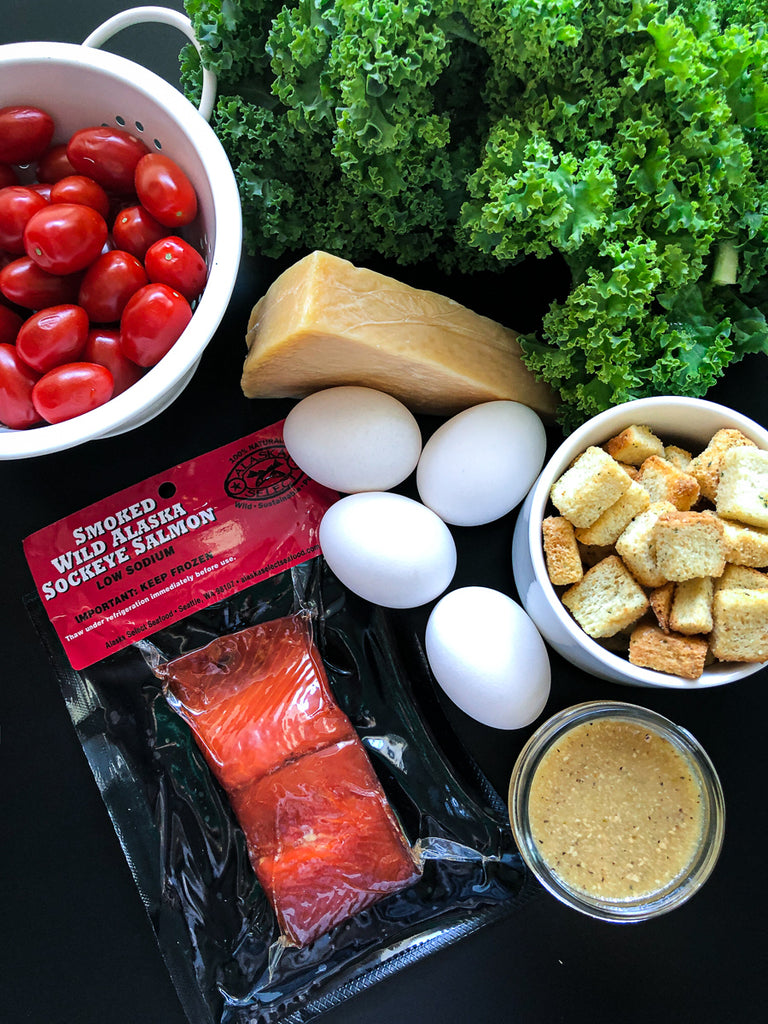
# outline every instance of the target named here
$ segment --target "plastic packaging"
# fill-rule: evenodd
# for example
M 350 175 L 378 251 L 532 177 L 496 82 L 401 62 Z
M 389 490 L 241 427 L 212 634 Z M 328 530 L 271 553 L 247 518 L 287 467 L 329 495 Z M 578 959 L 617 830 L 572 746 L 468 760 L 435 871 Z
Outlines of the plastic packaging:
M 175 594 L 176 617 L 89 665 L 74 671 L 57 634 L 40 599 L 29 599 L 29 609 L 53 660 L 69 712 L 100 789 L 188 1017 L 193 1024 L 303 1024 L 365 987 L 510 911 L 517 905 L 526 873 L 512 839 L 505 804 L 463 752 L 440 713 L 423 649 L 407 612 L 388 612 L 346 592 L 313 548 L 311 534 L 300 536 L 302 556 L 283 567 L 271 547 L 285 551 L 285 537 L 276 534 L 260 555 L 271 571 L 252 582 L 239 575 L 238 588 L 185 610 L 184 593 Z M 316 646 L 335 702 L 354 728 L 422 870 L 418 881 L 369 905 L 304 947 L 286 945 L 273 907 L 250 862 L 247 840 L 225 791 L 191 731 L 167 699 L 155 670 L 160 662 L 184 656 L 237 631 L 297 614 L 310 616 Z M 177 467 L 175 501 L 186 504 L 183 467 Z M 294 490 L 313 496 L 300 476 L 293 478 Z M 264 501 L 264 509 L 250 508 L 256 522 L 274 506 Z M 225 509 L 216 506 L 217 522 L 226 521 Z M 211 540 L 202 530 L 196 532 L 203 547 Z M 218 549 L 216 563 L 228 557 Z

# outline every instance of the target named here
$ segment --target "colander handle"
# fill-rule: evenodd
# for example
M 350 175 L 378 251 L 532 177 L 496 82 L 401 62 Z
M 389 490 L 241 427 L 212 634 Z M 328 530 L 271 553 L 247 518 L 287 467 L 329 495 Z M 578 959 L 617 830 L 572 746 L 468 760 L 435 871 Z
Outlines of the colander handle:
M 111 17 L 97 28 L 84 40 L 83 45 L 98 48 L 120 31 L 131 26 L 147 23 L 160 23 L 169 25 L 178 29 L 187 36 L 200 54 L 201 48 L 196 38 L 191 22 L 184 14 L 167 8 L 155 6 L 145 6 L 130 9 Z M 210 119 L 215 101 L 217 82 L 215 74 L 203 66 L 203 78 L 201 99 L 198 109 L 207 122 Z

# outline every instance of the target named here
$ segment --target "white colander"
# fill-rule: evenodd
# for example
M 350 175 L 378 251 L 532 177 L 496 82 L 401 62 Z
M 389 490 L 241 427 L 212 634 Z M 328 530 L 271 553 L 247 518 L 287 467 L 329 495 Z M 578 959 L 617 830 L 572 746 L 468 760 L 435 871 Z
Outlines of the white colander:
M 170 352 L 135 385 L 103 406 L 63 423 L 22 430 L 0 429 L 0 460 L 37 456 L 71 447 L 91 439 L 118 434 L 139 426 L 160 413 L 179 395 L 194 373 L 203 351 L 222 319 L 234 287 L 241 256 L 242 220 L 239 196 L 232 169 L 220 143 L 207 122 L 214 103 L 216 82 L 214 76 L 205 71 L 200 110 L 164 79 L 136 63 L 97 48 L 123 28 L 145 22 L 159 22 L 176 26 L 197 46 L 190 20 L 180 13 L 161 7 L 137 7 L 112 17 L 92 33 L 82 45 L 48 42 L 30 42 L 0 45 L 0 105 L 31 104 L 47 110 L 57 123 L 53 142 L 64 142 L 77 129 L 104 124 L 120 127 L 142 139 L 153 150 L 162 151 L 182 166 L 196 188 L 199 211 L 196 221 L 188 228 L 187 237 L 206 257 L 209 279 L 189 324 Z

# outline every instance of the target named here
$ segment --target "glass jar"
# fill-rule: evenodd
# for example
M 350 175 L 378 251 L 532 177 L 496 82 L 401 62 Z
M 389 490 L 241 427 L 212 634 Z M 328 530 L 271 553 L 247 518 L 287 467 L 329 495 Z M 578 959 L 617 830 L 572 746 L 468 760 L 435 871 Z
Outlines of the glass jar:
M 721 784 L 707 753 L 689 732 L 653 711 L 626 702 L 588 702 L 565 709 L 548 720 L 535 732 L 521 752 L 512 773 L 509 792 L 510 823 L 522 858 L 544 887 L 566 905 L 598 919 L 614 922 L 640 922 L 667 912 L 687 901 L 710 876 L 719 855 L 724 835 L 725 809 Z

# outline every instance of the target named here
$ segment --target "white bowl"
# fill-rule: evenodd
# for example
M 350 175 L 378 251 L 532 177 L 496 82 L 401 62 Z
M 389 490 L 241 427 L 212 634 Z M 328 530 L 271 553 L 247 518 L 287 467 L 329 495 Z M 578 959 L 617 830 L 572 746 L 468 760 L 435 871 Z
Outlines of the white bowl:
M 618 683 L 653 688 L 692 689 L 722 685 L 748 676 L 762 669 L 763 664 L 723 663 L 708 666 L 697 680 L 688 680 L 631 665 L 626 658 L 607 650 L 586 634 L 568 612 L 550 581 L 546 570 L 541 531 L 551 487 L 577 455 L 591 445 L 599 445 L 632 424 L 648 425 L 666 444 L 676 443 L 696 452 L 703 449 L 716 431 L 722 428 L 737 428 L 762 448 L 768 449 L 768 431 L 750 419 L 726 407 L 704 400 L 669 396 L 637 400 L 615 407 L 589 420 L 568 437 L 548 461 L 520 510 L 513 537 L 512 558 L 514 577 L 521 602 L 547 642 L 566 660 L 592 675 Z
M 130 60 L 84 45 L 42 42 L 0 45 L 0 91 L 4 105 L 20 104 L 35 105 L 47 110 L 57 123 L 54 143 L 66 141 L 76 129 L 103 124 L 122 127 L 180 163 L 197 191 L 199 214 L 185 234 L 206 258 L 209 279 L 190 322 L 170 352 L 132 387 L 100 407 L 63 423 L 17 430 L 0 427 L 0 459 L 21 459 L 65 449 L 95 438 L 111 436 L 138 427 L 164 410 L 181 392 L 193 374 L 205 348 L 222 320 L 234 286 L 241 258 L 242 214 L 236 182 L 225 152 L 203 115 L 176 89 L 159 76 Z M 184 16 L 176 15 L 179 27 L 186 31 Z M 160 20 L 155 11 L 148 20 Z M 131 17 L 129 24 L 143 19 Z

